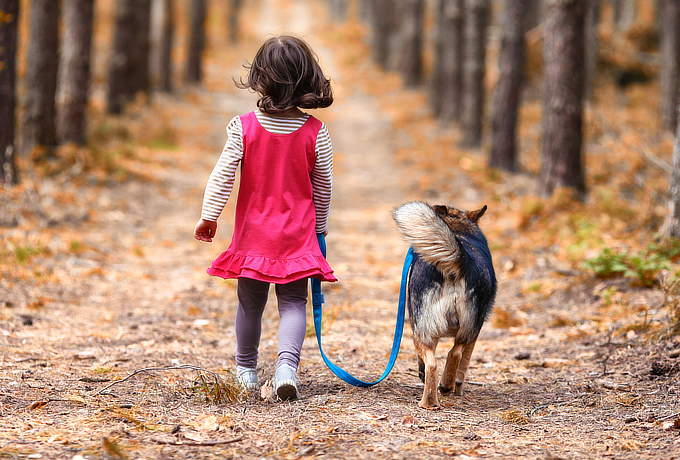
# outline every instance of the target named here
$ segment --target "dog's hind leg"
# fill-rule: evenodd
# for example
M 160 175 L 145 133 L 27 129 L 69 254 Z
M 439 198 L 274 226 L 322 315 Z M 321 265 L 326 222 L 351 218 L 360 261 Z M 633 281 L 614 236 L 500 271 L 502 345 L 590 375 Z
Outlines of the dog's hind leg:
M 419 363 L 424 361 L 424 390 L 420 405 L 422 408 L 431 409 L 439 406 L 437 394 L 437 366 L 435 357 L 435 353 L 438 341 L 436 339 L 431 346 L 426 345 L 417 335 L 414 335 L 414 343 L 419 359 Z
M 463 391 L 463 384 L 469 367 L 470 359 L 476 343 L 476 341 L 465 345 L 463 351 L 461 359 L 456 374 L 455 390 L 454 393 L 457 396 L 461 396 Z
M 470 359 L 476 342 L 466 344 L 456 343 L 449 352 L 447 359 L 439 390 L 444 394 L 448 393 L 454 388 L 454 395 L 458 396 L 462 395 L 462 388 L 469 365 Z M 455 380 L 455 389 L 454 386 L 454 378 Z
M 418 355 L 417 354 L 418 372 L 419 377 L 422 383 L 425 381 L 425 363 L 422 358 Z
M 447 358 L 441 381 L 439 388 L 442 394 L 449 394 L 453 389 L 453 384 L 462 358 L 465 345 L 456 342 L 449 352 Z

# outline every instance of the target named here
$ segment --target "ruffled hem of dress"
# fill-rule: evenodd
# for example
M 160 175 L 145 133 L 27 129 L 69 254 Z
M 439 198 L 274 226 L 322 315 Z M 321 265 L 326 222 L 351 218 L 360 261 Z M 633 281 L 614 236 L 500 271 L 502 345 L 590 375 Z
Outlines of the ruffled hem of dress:
M 279 284 L 287 283 L 308 277 L 321 279 L 321 281 L 332 282 L 338 281 L 326 260 L 321 256 L 307 255 L 292 259 L 273 259 L 262 256 L 241 256 L 225 251 L 215 260 L 207 271 L 208 274 L 226 279 L 247 278 Z

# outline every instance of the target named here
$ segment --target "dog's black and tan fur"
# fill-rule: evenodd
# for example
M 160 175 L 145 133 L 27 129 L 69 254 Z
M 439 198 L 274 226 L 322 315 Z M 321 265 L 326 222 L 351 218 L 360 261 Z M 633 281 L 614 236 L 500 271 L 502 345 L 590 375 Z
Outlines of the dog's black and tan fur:
M 434 408 L 439 406 L 437 394 L 437 365 L 435 359 L 435 351 L 439 340 L 444 337 L 454 337 L 455 342 L 448 355 L 439 388 L 443 395 L 453 390 L 455 395 L 462 395 L 462 387 L 476 340 L 483 324 L 490 312 L 496 293 L 497 283 L 487 242 L 477 223 L 486 210 L 486 206 L 476 211 L 462 211 L 446 206 L 431 206 L 423 202 L 411 202 L 394 209 L 393 216 L 401 232 L 414 251 L 414 258 L 410 273 L 408 288 L 408 305 L 415 346 L 418 355 L 419 373 L 424 383 L 424 393 L 419 406 L 426 408 Z

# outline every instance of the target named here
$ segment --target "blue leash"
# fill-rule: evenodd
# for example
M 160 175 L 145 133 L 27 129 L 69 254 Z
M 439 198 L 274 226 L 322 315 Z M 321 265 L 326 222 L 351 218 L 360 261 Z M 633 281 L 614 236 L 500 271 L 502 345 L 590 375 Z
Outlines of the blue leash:
M 397 316 L 393 344 L 391 354 L 386 368 L 382 376 L 377 380 L 373 382 L 366 382 L 356 378 L 330 361 L 323 351 L 321 341 L 322 319 L 322 305 L 324 302 L 324 296 L 321 290 L 321 281 L 317 278 L 311 278 L 311 284 L 314 323 L 319 350 L 324 361 L 330 370 L 337 376 L 344 381 L 354 386 L 365 388 L 370 387 L 377 384 L 386 378 L 391 371 L 396 361 L 400 346 L 403 330 L 405 315 L 406 291 L 406 287 L 408 275 L 413 258 L 413 250 L 409 248 L 405 260 L 402 275 Z M 323 234 L 318 233 L 317 237 L 322 254 L 326 257 L 326 249 L 325 238 Z

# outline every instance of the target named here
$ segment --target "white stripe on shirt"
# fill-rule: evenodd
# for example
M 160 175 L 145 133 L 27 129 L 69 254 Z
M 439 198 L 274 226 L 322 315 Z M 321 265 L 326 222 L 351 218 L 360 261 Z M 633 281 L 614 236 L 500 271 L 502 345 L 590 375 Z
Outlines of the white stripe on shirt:
M 243 156 L 242 129 L 240 117 L 232 118 L 226 129 L 227 133 L 227 140 L 218 161 L 209 178 L 204 195 L 201 218 L 210 221 L 217 221 L 227 202 L 232 192 L 237 168 Z M 312 171 L 311 176 L 314 203 L 316 212 L 316 232 L 321 233 L 327 231 L 327 223 L 332 194 L 333 162 L 333 156 L 331 140 L 326 126 L 323 122 L 317 136 L 315 151 L 315 165 Z M 287 118 L 275 117 L 256 111 L 257 118 L 264 129 L 275 134 L 289 134 L 300 128 L 309 118 L 308 114 L 298 118 Z

